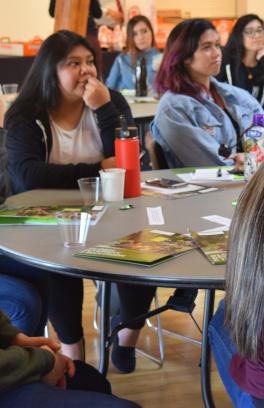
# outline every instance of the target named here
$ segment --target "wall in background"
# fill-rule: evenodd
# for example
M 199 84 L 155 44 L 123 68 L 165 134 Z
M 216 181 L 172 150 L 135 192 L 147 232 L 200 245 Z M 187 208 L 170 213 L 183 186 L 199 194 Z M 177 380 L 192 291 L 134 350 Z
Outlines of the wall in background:
M 13 39 L 25 41 L 31 39 L 36 35 L 39 35 L 43 39 L 53 32 L 53 27 L 54 23 L 53 19 L 49 16 L 48 11 L 49 0 L 1 0 L 0 27 L 0 36 L 8 36 Z
M 12 39 L 27 40 L 31 39 L 34 35 L 38 35 L 44 38 L 53 32 L 53 19 L 49 17 L 48 10 L 49 0 L 1 0 L 0 27 L 0 36 L 10 36 Z M 183 17 L 232 17 L 251 12 L 257 13 L 264 18 L 263 0 L 197 0 L 189 0 L 185 2 L 181 0 L 173 0 L 173 8 L 182 10 Z M 157 9 L 172 9 L 172 0 L 156 0 Z
M 190 0 L 186 1 L 180 0 L 173 0 L 173 4 L 171 0 L 156 0 L 157 9 L 171 9 L 173 8 L 182 10 L 182 17 L 219 17 L 232 17 L 236 16 L 236 0 L 202 0 L 204 1 L 196 0 Z

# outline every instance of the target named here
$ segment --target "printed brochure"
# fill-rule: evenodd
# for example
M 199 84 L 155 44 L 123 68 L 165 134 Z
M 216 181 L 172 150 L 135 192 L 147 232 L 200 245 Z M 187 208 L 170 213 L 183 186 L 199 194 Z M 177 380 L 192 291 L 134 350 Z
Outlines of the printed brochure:
M 220 232 L 216 234 L 206 234 L 198 233 L 191 231 L 191 235 L 194 241 L 211 263 L 217 265 L 222 265 L 226 264 L 227 254 L 227 250 L 228 232 Z
M 74 255 L 86 258 L 92 258 L 111 261 L 134 263 L 146 266 L 152 266 L 163 261 L 187 252 L 193 249 L 194 245 L 189 237 L 184 236 L 178 233 L 174 233 L 151 229 L 145 229 L 111 242 L 105 244 L 101 244 L 87 249 L 77 253 Z
M 0 210 L 0 225 L 20 224 L 27 225 L 55 225 L 57 224 L 55 216 L 56 213 L 64 211 L 75 212 L 80 212 L 82 211 L 91 213 L 91 225 L 96 225 L 105 212 L 108 206 L 95 205 L 97 206 L 77 206 L 55 205 L 51 206 L 30 206 L 10 209 L 4 208 Z

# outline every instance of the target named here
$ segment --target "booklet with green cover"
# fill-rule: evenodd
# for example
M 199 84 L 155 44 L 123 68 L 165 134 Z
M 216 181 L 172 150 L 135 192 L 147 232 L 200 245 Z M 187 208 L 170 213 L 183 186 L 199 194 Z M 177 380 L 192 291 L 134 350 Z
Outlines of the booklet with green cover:
M 187 252 L 193 249 L 194 246 L 190 238 L 182 235 L 178 233 L 174 233 L 151 229 L 144 229 L 114 241 L 92 247 L 77 253 L 74 255 L 86 258 L 93 258 L 103 260 L 123 262 L 134 263 L 146 266 L 152 266 L 165 260 Z
M 208 259 L 211 263 L 217 265 L 221 265 L 226 264 L 227 256 L 227 250 L 228 232 L 222 232 L 215 234 L 204 234 L 191 231 L 191 235 L 194 241 Z
M 27 225 L 56 225 L 57 223 L 55 215 L 56 213 L 64 211 L 75 212 L 89 212 L 91 215 L 91 225 L 96 225 L 99 220 L 103 215 L 108 207 L 106 206 L 97 205 L 95 206 L 83 206 L 51 205 L 49 206 L 30 206 L 10 209 L 4 208 L 0 210 L 0 225 L 20 224 Z

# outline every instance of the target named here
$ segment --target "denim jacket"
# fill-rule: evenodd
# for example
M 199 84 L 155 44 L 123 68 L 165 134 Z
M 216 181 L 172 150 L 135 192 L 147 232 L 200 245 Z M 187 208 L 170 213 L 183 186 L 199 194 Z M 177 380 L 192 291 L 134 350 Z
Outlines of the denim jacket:
M 219 147 L 222 143 L 232 147 L 232 153 L 236 152 L 237 135 L 231 120 L 225 111 L 221 107 L 216 104 L 212 98 L 205 94 L 203 96 L 203 103 L 189 96 L 181 94 L 177 94 L 167 91 L 162 97 L 156 114 L 151 126 L 154 139 L 161 145 L 164 151 L 170 167 L 194 167 L 216 165 L 228 165 L 233 164 L 233 160 L 226 160 L 218 154 Z M 215 78 L 211 78 L 211 82 L 215 87 L 218 93 L 221 97 L 229 114 L 238 125 L 239 129 L 240 135 L 249 127 L 251 126 L 254 113 L 264 113 L 262 108 L 255 98 L 251 96 L 248 92 L 236 87 L 223 83 L 218 82 Z
M 126 54 L 120 54 L 115 60 L 108 77 L 106 80 L 106 85 L 110 88 L 118 90 L 127 89 L 135 89 L 135 69 L 132 65 L 130 56 L 127 52 Z M 156 48 L 152 48 L 148 51 L 144 52 L 143 56 L 144 56 L 146 60 L 147 70 L 147 81 L 149 89 L 153 90 L 153 84 L 157 70 L 161 61 L 162 54 Z

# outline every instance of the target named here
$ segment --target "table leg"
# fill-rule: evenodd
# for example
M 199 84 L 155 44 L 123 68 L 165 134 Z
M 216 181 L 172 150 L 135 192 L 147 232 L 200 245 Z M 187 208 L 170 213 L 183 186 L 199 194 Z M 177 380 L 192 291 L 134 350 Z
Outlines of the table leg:
M 101 309 L 100 316 L 100 353 L 99 370 L 102 374 L 106 376 L 108 370 L 109 358 L 109 348 L 107 344 L 108 336 L 109 332 L 110 310 L 111 282 L 103 282 L 102 285 Z
M 202 395 L 205 408 L 213 408 L 215 407 L 212 396 L 211 387 L 211 375 L 210 369 L 211 371 L 210 362 L 210 348 L 208 336 L 208 326 L 211 319 L 213 315 L 214 308 L 215 290 L 213 289 L 206 289 L 205 292 L 204 310 L 203 325 L 202 345 L 201 356 L 201 379 Z

